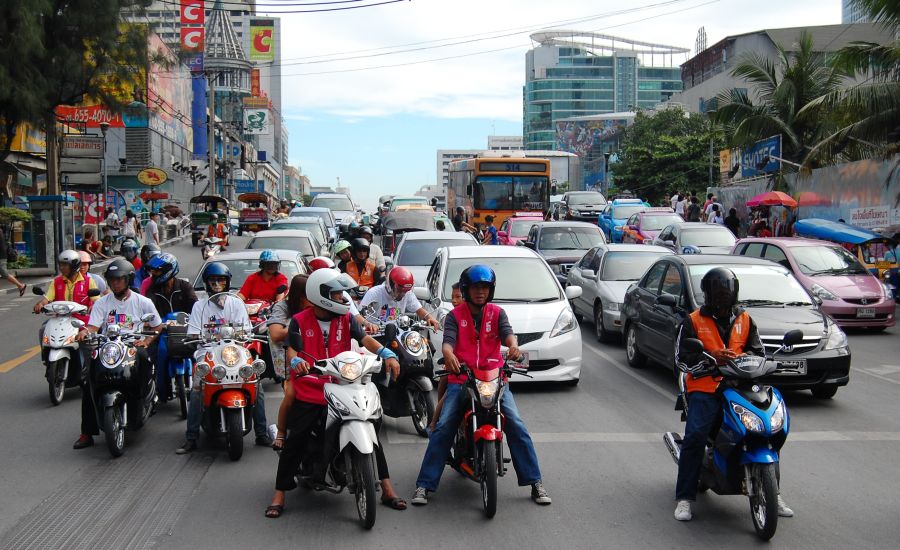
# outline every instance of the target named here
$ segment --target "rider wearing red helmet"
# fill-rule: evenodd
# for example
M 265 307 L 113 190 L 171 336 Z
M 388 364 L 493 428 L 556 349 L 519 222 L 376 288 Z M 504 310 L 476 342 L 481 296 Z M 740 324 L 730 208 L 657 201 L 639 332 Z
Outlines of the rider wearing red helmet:
M 336 268 L 335 264 L 333 260 L 325 256 L 319 256 L 314 258 L 308 262 L 311 273 L 319 269 L 325 268 L 332 269 Z
M 360 308 L 373 303 L 381 305 L 378 314 L 379 318 L 385 321 L 395 319 L 401 315 L 408 314 L 414 314 L 418 317 L 428 322 L 430 326 L 436 330 L 440 330 L 440 323 L 429 314 L 423 307 L 412 291 L 414 284 L 414 278 L 411 272 L 403 267 L 393 267 L 390 272 L 385 282 L 368 290 L 360 303 Z

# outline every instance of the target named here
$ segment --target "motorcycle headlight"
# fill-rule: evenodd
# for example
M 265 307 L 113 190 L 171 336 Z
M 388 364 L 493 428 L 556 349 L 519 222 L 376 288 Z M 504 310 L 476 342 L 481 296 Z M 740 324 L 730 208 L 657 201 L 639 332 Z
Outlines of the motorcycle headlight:
M 552 338 L 572 331 L 576 329 L 578 325 L 573 313 L 570 308 L 565 308 L 560 314 L 549 336 Z
M 242 365 L 239 370 L 239 374 L 242 378 L 246 380 L 252 377 L 256 373 L 251 365 Z
M 738 416 L 741 422 L 747 430 L 758 433 L 764 432 L 764 425 L 759 416 L 742 406 L 733 402 L 732 407 L 734 411 Z
M 196 367 L 198 374 L 202 377 L 206 377 L 210 372 L 210 367 L 207 363 L 203 362 L 199 362 Z
M 834 294 L 820 285 L 818 284 L 813 284 L 811 287 L 811 292 L 820 299 L 824 301 L 835 301 L 839 298 Z
M 221 365 L 216 365 L 212 370 L 212 375 L 217 381 L 223 379 L 226 375 L 226 368 Z
M 100 355 L 101 363 L 108 368 L 114 368 L 120 362 L 123 357 L 124 353 L 123 349 L 118 345 L 114 343 L 106 343 L 101 350 Z
M 495 379 L 491 381 L 485 382 L 478 380 L 475 381 L 476 389 L 482 406 L 489 407 L 493 404 L 494 400 L 499 388 L 499 379 Z
M 403 339 L 403 345 L 412 355 L 417 355 L 424 349 L 424 341 L 420 334 L 415 332 L 408 332 Z
M 264 360 L 257 359 L 253 361 L 252 366 L 254 370 L 258 375 L 262 375 L 266 369 L 266 364 Z
M 66 315 L 72 312 L 72 308 L 69 306 L 64 304 L 54 303 L 52 306 L 53 312 L 58 315 Z
M 239 349 L 235 346 L 226 346 L 221 352 L 222 362 L 228 367 L 234 367 L 240 362 L 242 354 L 241 354 Z
M 359 360 L 355 361 L 340 363 L 339 371 L 342 377 L 346 380 L 351 382 L 359 378 L 362 372 L 362 366 Z
M 830 323 L 827 330 L 826 339 L 824 350 L 832 350 L 846 347 L 848 344 L 848 339 L 846 333 L 842 330 L 835 323 Z
M 785 419 L 785 408 L 783 400 L 777 407 L 771 418 L 771 424 L 772 432 L 774 433 L 779 431 L 783 428 Z

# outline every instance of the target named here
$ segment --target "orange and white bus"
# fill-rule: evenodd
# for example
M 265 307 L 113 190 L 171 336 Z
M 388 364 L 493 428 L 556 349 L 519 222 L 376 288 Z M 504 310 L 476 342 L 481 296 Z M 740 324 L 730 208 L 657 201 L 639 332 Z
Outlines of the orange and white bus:
M 484 222 L 487 215 L 493 215 L 495 226 L 499 227 L 505 219 L 517 212 L 531 212 L 545 213 L 549 206 L 551 192 L 550 173 L 550 161 L 546 159 L 517 157 L 479 157 L 452 161 L 449 166 L 449 181 L 447 197 L 447 211 L 450 216 L 455 215 L 456 207 L 463 206 L 471 223 Z

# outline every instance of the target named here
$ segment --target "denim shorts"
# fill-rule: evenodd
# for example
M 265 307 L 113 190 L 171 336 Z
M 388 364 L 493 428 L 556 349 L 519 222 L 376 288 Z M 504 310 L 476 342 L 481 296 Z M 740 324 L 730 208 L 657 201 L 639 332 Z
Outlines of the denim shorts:
M 0 278 L 5 278 L 9 277 L 9 274 L 7 270 L 7 260 L 7 258 L 0 259 Z

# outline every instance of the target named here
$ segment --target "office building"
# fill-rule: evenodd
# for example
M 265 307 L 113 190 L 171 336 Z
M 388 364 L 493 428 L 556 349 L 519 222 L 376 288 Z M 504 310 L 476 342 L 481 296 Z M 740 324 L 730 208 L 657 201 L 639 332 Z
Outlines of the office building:
M 862 23 L 869 22 L 869 18 L 857 4 L 852 0 L 842 0 L 842 16 L 841 21 L 843 24 Z
M 502 151 L 519 150 L 524 149 L 523 136 L 488 136 L 488 150 Z

